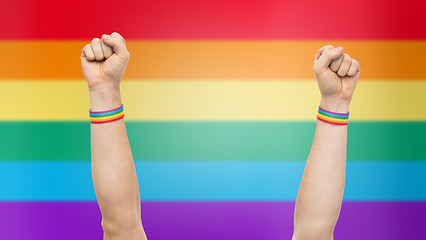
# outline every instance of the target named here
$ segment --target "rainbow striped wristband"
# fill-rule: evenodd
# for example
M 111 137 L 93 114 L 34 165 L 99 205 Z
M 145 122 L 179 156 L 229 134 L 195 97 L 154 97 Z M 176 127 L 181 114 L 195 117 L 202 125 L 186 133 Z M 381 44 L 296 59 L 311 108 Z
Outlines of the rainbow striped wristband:
M 122 104 L 120 107 L 110 110 L 106 111 L 102 111 L 94 112 L 90 110 L 89 111 L 89 112 L 91 123 L 95 124 L 99 124 L 113 122 L 118 120 L 124 118 L 124 109 Z
M 331 124 L 338 125 L 347 125 L 348 123 L 349 116 L 349 112 L 347 113 L 337 113 L 326 110 L 319 107 L 318 112 L 317 119 L 324 122 Z

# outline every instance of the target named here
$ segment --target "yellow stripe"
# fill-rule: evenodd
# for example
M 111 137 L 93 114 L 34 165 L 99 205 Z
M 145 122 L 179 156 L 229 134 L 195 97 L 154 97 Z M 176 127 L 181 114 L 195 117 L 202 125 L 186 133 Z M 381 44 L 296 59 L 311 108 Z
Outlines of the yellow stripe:
M 320 114 L 318 114 L 320 118 L 330 121 L 344 123 L 348 122 L 347 118 L 346 120 L 343 120 L 335 118 L 328 117 L 324 115 Z
M 123 101 L 127 120 L 193 120 L 197 121 L 210 120 L 256 120 L 260 121 L 277 120 L 315 120 L 320 99 L 319 91 L 314 80 L 298 81 L 257 80 L 251 81 L 240 80 L 236 81 L 123 81 L 122 88 Z M 90 102 L 86 83 L 82 79 L 69 81 L 0 81 L 0 100 L 3 106 L 1 120 L 89 120 L 88 113 Z M 361 79 L 357 87 L 350 110 L 352 120 L 426 120 L 426 111 L 423 111 L 426 100 L 426 81 L 411 81 L 407 80 L 395 81 L 365 81 Z
M 124 112 L 123 112 L 119 114 L 106 117 L 95 118 L 91 118 L 91 122 L 92 121 L 96 122 L 105 121 L 118 118 L 124 115 Z

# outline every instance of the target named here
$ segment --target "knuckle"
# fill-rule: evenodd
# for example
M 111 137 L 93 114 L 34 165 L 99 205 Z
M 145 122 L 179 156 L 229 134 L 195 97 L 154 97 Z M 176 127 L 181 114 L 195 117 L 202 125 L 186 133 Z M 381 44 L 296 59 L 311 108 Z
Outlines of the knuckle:
M 119 34 L 115 32 L 111 33 L 110 37 L 111 35 L 111 38 L 115 38 L 118 37 Z
M 91 43 L 94 44 L 98 43 L 99 41 L 100 43 L 100 39 L 98 38 L 93 38 Z
M 357 60 L 353 59 L 353 63 L 357 70 L 357 71 L 361 71 L 359 62 Z
M 331 49 L 324 49 L 323 54 L 323 55 L 328 56 L 330 53 Z
M 111 37 L 115 38 L 115 39 L 123 41 L 125 44 L 125 40 L 123 36 L 116 32 L 113 32 L 111 35 Z
M 124 59 L 129 59 L 130 57 L 130 53 L 127 51 L 126 50 L 123 54 L 123 56 L 126 58 Z
M 114 31 L 111 35 L 111 37 L 118 38 L 122 38 L 122 37 L 119 33 L 115 32 Z
M 84 53 L 85 52 L 90 52 L 91 48 L 91 45 L 89 44 L 87 45 L 83 48 Z
M 339 65 L 338 65 L 334 63 L 333 63 L 328 67 L 334 72 L 336 72 L 338 69 Z
M 91 51 L 87 50 L 88 51 L 85 51 L 86 58 L 90 60 L 94 60 L 95 58 L 95 57 Z
M 344 61 L 348 63 L 352 62 L 351 61 L 351 59 L 349 55 L 348 54 L 344 54 L 343 58 L 343 62 Z
M 83 52 L 87 52 L 88 49 L 91 48 L 91 44 L 86 44 L 83 48 L 82 52 L 83 50 Z
M 320 72 L 320 66 L 319 68 L 318 64 L 314 64 L 313 69 L 314 73 L 316 73 Z
M 330 59 L 330 57 L 331 59 L 334 53 L 334 50 L 330 49 L 329 49 L 325 51 L 324 54 L 325 57 Z
M 104 59 L 104 55 L 102 51 L 101 51 L 96 54 L 95 55 L 96 60 L 103 60 Z

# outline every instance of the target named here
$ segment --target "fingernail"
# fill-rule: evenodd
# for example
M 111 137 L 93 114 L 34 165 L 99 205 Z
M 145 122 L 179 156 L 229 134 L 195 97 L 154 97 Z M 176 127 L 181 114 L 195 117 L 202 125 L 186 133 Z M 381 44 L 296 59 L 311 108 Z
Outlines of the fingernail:
M 110 37 L 109 35 L 105 34 L 104 35 L 103 33 L 102 38 L 107 39 L 111 38 Z
M 335 51 L 339 52 L 343 50 L 343 47 L 339 46 L 340 47 L 335 48 Z

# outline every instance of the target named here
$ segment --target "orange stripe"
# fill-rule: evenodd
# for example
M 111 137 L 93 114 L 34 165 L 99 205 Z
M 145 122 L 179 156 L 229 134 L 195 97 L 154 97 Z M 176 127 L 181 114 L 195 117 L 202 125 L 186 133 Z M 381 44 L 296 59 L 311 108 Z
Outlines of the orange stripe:
M 125 77 L 129 79 L 148 80 L 163 79 L 183 80 L 224 79 L 292 79 L 313 79 L 312 66 L 314 57 L 318 49 L 325 44 L 343 45 L 348 53 L 360 61 L 362 70 L 362 79 L 408 80 L 419 80 L 426 79 L 426 71 L 424 71 L 426 50 L 426 41 L 342 41 L 338 42 L 310 41 L 128 41 L 128 47 L 131 53 L 131 59 Z M 0 41 L 2 48 L 2 57 L 0 61 L 2 68 L 1 79 L 41 79 L 45 80 L 70 79 L 82 80 L 83 76 L 81 70 L 79 58 L 82 47 L 90 41 Z
M 333 118 L 325 116 L 321 114 L 318 114 L 318 117 L 325 120 L 330 121 L 342 123 L 344 123 L 348 122 L 348 119 L 343 120 L 341 119 Z

